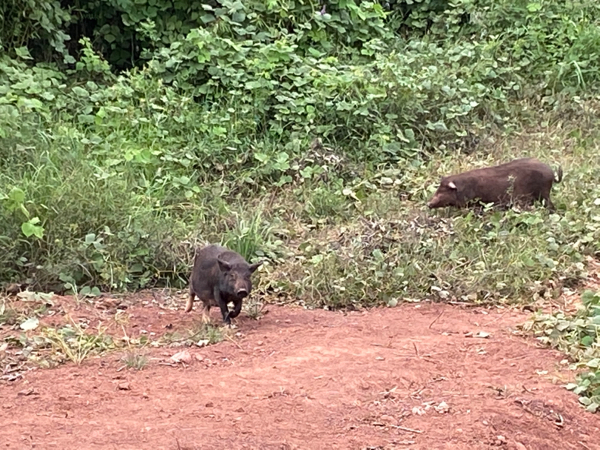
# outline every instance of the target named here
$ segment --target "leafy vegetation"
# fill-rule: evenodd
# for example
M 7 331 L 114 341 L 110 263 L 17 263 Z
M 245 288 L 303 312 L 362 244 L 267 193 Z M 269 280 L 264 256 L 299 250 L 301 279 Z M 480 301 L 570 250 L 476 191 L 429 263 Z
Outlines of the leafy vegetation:
M 158 284 L 183 285 L 187 277 L 193 245 L 209 241 L 223 242 L 250 258 L 268 257 L 275 266 L 290 263 L 294 274 L 277 285 L 313 304 L 377 303 L 386 298 L 427 293 L 511 297 L 527 292 L 532 282 L 553 278 L 578 279 L 582 254 L 596 251 L 597 236 L 589 191 L 573 184 L 593 181 L 598 169 L 584 155 L 593 151 L 594 101 L 598 81 L 593 50 L 599 34 L 597 7 L 593 2 L 544 3 L 526 2 L 388 3 L 333 1 L 325 6 L 303 2 L 141 3 L 111 2 L 111 14 L 97 2 L 82 2 L 77 10 L 67 10 L 55 2 L 38 0 L 40 12 L 9 32 L 6 19 L 1 42 L 7 51 L 0 61 L 0 209 L 4 219 L 0 224 L 0 280 L 25 282 L 36 289 L 68 290 L 86 297 L 107 289 L 135 289 Z M 567 155 L 556 141 L 549 150 L 526 148 L 519 151 L 573 167 L 558 200 L 567 215 L 504 215 L 492 212 L 477 216 L 424 214 L 421 207 L 440 175 L 459 169 L 459 159 L 474 165 L 515 157 L 514 149 L 492 142 L 527 126 L 551 134 L 563 120 L 578 153 Z M 315 250 L 321 236 L 329 243 L 341 227 L 356 235 L 326 255 Z M 363 232 L 380 242 L 364 243 Z M 376 231 L 393 218 L 396 225 Z M 49 47 L 42 48 L 47 35 L 53 36 Z M 289 260 L 294 247 L 300 248 L 296 259 Z M 6 9 L 4 17 L 18 20 Z
M 584 368 L 578 375 L 576 383 L 569 383 L 566 389 L 573 390 L 579 397 L 580 402 L 589 412 L 596 412 L 600 406 L 600 293 L 586 290 L 581 297 L 582 304 L 577 313 L 573 315 L 567 315 L 562 312 L 551 314 L 539 314 L 529 326 L 539 335 L 538 339 L 545 344 L 550 345 L 568 354 L 574 363 L 576 369 Z
M 77 364 L 81 364 L 85 358 L 92 354 L 99 354 L 115 347 L 112 337 L 108 335 L 99 326 L 96 333 L 90 332 L 86 330 L 79 324 L 74 323 L 57 329 L 53 328 L 46 328 L 43 334 L 43 338 L 46 343 L 51 346 L 54 355 L 60 355 L 65 359 L 73 362 Z

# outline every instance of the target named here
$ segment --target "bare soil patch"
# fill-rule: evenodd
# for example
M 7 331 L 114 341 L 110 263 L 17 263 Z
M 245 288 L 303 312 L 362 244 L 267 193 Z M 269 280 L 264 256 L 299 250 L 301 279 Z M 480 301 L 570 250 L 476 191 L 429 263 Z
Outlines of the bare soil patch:
M 28 370 L 15 380 L 0 382 L 0 448 L 39 449 L 364 449 L 600 449 L 600 420 L 578 406 L 577 397 L 561 386 L 573 377 L 558 352 L 539 347 L 534 339 L 523 337 L 514 328 L 529 315 L 510 309 L 464 308 L 439 304 L 405 304 L 396 308 L 347 313 L 274 306 L 258 322 L 242 314 L 237 321 L 237 337 L 212 346 L 185 348 L 192 358 L 189 364 L 171 363 L 170 357 L 184 348 L 146 347 L 150 362 L 141 372 L 123 368 L 122 351 L 86 360 L 82 365 L 66 364 L 53 369 Z M 184 298 L 166 300 L 147 294 L 113 302 L 111 308 L 109 299 L 83 306 L 64 296 L 56 300 L 54 308 L 61 312 L 43 320 L 59 322 L 68 316 L 71 320 L 104 323 L 131 338 L 152 332 L 156 336 L 192 326 L 199 318 L 199 313 L 183 314 Z M 126 312 L 128 320 L 110 324 L 118 308 Z

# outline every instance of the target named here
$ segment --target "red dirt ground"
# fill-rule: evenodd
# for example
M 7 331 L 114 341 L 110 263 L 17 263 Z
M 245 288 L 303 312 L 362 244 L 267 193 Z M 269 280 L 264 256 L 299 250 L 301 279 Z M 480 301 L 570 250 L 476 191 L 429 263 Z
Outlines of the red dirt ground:
M 88 359 L 80 366 L 67 364 L 54 369 L 27 371 L 21 379 L 0 384 L 0 449 L 166 449 L 170 450 L 255 449 L 600 449 L 600 419 L 579 407 L 577 397 L 561 386 L 573 377 L 558 352 L 538 347 L 536 340 L 518 335 L 514 327 L 529 317 L 515 310 L 471 308 L 426 303 L 406 304 L 396 308 L 346 313 L 273 306 L 259 322 L 242 314 L 237 322 L 239 337 L 206 347 L 188 347 L 192 360 L 189 364 L 166 363 L 180 348 L 157 348 L 149 350 L 150 362 L 143 371 L 125 370 L 118 353 Z M 199 313 L 184 314 L 182 298 L 169 306 L 159 300 L 128 303 L 129 333 L 142 329 L 162 333 L 169 324 L 182 329 L 198 320 Z M 93 308 L 80 314 L 101 316 L 108 313 Z M 475 336 L 480 332 L 490 333 L 487 338 Z M 211 319 L 218 321 L 217 312 L 213 310 Z

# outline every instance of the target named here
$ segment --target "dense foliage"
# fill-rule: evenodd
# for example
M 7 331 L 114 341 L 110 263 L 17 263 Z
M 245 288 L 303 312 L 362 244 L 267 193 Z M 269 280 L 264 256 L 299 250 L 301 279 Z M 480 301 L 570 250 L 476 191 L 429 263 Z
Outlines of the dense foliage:
M 477 297 L 521 295 L 534 283 L 556 278 L 579 279 L 583 253 L 597 251 L 598 226 L 586 223 L 596 212 L 588 199 L 598 193 L 566 185 L 561 205 L 576 203 L 581 209 L 547 220 L 540 211 L 530 218 L 492 215 L 448 218 L 450 226 L 432 225 L 419 210 L 441 172 L 455 168 L 450 162 L 457 152 L 471 155 L 473 164 L 488 159 L 489 142 L 526 124 L 563 117 L 594 117 L 581 105 L 597 92 L 600 8 L 594 1 L 433 0 L 374 2 L 363 1 L 255 0 L 249 1 L 81 0 L 75 4 L 54 0 L 17 0 L 0 5 L 0 247 L 0 280 L 25 282 L 37 289 L 134 289 L 154 283 L 185 283 L 192 244 L 202 241 L 220 241 L 240 249 L 249 258 L 266 256 L 277 263 L 302 261 L 294 276 L 273 276 L 263 282 L 318 304 L 372 303 L 402 294 L 415 295 L 436 289 Z M 394 213 L 401 230 L 416 220 L 423 229 L 387 241 L 383 232 L 379 244 L 366 243 L 357 216 L 388 224 Z M 354 229 L 356 239 L 324 256 L 306 242 L 323 238 L 329 246 L 332 232 L 344 226 Z M 571 176 L 585 183 L 598 175 L 599 165 L 592 165 Z M 537 153 L 567 165 L 557 146 Z M 573 139 L 588 143 L 591 125 L 574 131 Z M 479 259 L 472 238 L 497 256 Z M 517 277 L 501 269 L 518 254 Z M 315 267 L 332 277 L 311 279 Z

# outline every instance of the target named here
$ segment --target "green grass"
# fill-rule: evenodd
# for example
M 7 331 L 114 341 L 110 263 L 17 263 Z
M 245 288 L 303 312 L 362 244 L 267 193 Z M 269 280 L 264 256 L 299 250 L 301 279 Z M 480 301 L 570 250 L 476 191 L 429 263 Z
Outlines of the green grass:
M 185 330 L 178 330 L 171 333 L 166 333 L 161 340 L 163 342 L 167 344 L 186 345 L 193 345 L 204 346 L 218 343 L 224 340 L 230 331 L 227 329 L 215 324 L 199 321 L 190 328 Z
M 116 348 L 113 338 L 105 333 L 99 325 L 96 333 L 86 331 L 81 325 L 74 323 L 71 325 L 66 325 L 60 328 L 45 328 L 42 333 L 43 338 L 52 349 L 54 355 L 70 361 L 80 365 L 85 359 L 91 355 L 98 355 L 109 350 Z
M 148 356 L 144 354 L 137 351 L 129 351 L 121 360 L 127 368 L 138 370 L 143 370 L 147 365 L 149 361 Z
M 243 304 L 243 312 L 249 317 L 254 320 L 259 320 L 266 314 L 265 307 L 265 303 L 255 297 L 251 297 L 250 299 L 246 300 Z
M 524 324 L 524 330 L 533 331 L 540 341 L 546 345 L 554 347 L 567 354 L 572 364 L 572 368 L 579 371 L 575 383 L 570 383 L 565 387 L 578 395 L 580 403 L 590 412 L 596 412 L 600 407 L 600 293 L 589 290 L 586 290 L 581 297 L 582 305 L 575 314 L 566 314 L 560 311 L 553 314 L 536 314 L 531 322 Z

